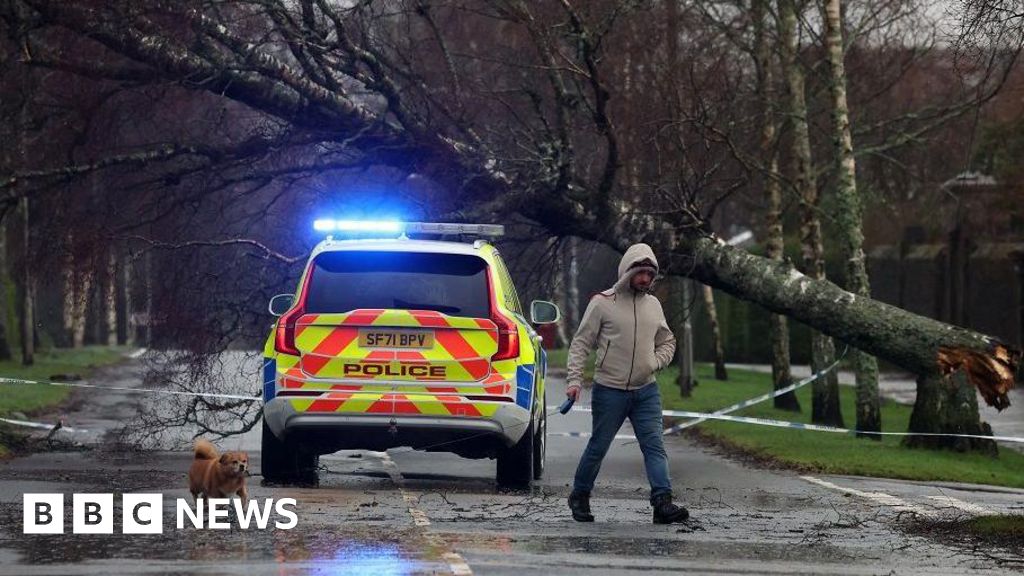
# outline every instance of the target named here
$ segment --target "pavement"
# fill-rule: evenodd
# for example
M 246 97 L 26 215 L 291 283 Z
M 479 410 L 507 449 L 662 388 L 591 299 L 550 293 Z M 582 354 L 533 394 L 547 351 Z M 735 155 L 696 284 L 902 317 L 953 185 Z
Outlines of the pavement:
M 127 451 L 105 445 L 106 432 L 132 419 L 142 404 L 166 400 L 113 392 L 102 399 L 85 390 L 76 409 L 67 414 L 68 425 L 90 430 L 80 439 L 91 445 L 75 451 L 44 452 L 0 463 L 0 575 L 256 574 L 566 574 L 608 575 L 692 572 L 714 574 L 1010 574 L 1024 566 L 1024 559 L 1007 550 L 980 550 L 916 535 L 904 529 L 912 522 L 1024 511 L 1024 491 L 969 485 L 939 484 L 797 473 L 754 468 L 675 436 L 666 439 L 677 500 L 689 508 L 693 517 L 685 525 L 652 525 L 641 452 L 635 443 L 616 441 L 604 462 L 593 499 L 596 523 L 575 523 L 564 504 L 585 438 L 549 436 L 546 477 L 530 490 L 508 491 L 494 486 L 495 462 L 398 449 L 386 453 L 350 451 L 323 457 L 319 488 L 260 486 L 258 430 L 217 442 L 224 449 L 248 449 L 255 474 L 249 481 L 252 499 L 295 497 L 299 522 L 293 530 L 200 530 L 167 525 L 160 535 L 21 534 L 22 497 L 26 493 L 63 493 L 69 508 L 72 492 L 142 492 L 163 494 L 165 518 L 174 518 L 174 499 L 187 497 L 186 474 L 192 454 L 177 448 L 190 431 L 178 430 L 157 450 Z M 142 387 L 144 373 L 138 361 L 102 371 L 93 381 L 107 385 Z M 223 392 L 246 390 L 259 372 L 258 362 L 239 354 L 230 362 L 240 379 L 224 383 Z M 589 414 L 551 415 L 548 428 L 552 433 L 590 431 Z M 564 381 L 549 377 L 548 406 L 556 406 L 564 395 Z

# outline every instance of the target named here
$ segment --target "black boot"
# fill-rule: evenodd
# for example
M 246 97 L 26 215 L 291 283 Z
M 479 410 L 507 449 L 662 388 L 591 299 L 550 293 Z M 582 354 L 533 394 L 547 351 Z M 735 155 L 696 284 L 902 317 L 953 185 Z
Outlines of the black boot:
M 669 493 L 653 496 L 651 502 L 654 508 L 653 515 L 653 522 L 656 524 L 668 524 L 685 521 L 689 516 L 688 511 L 684 508 L 676 505 L 672 503 L 672 495 Z
M 574 490 L 569 496 L 568 500 L 568 504 L 571 511 L 573 519 L 579 522 L 594 522 L 594 517 L 591 513 L 589 499 L 590 493 L 579 492 Z

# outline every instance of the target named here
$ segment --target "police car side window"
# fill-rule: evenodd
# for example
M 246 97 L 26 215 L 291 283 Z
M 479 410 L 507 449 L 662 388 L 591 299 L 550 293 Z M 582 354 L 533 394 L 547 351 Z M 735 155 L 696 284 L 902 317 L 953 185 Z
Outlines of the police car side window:
M 509 271 L 501 256 L 497 255 L 496 260 L 498 267 L 498 271 L 502 279 L 502 283 L 506 285 L 507 289 L 504 295 L 506 307 L 520 316 L 523 315 L 519 299 Z

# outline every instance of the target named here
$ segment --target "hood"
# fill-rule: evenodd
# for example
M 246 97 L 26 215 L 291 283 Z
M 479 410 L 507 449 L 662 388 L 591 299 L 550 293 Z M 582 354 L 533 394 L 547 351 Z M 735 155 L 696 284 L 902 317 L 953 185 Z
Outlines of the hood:
M 638 243 L 630 246 L 623 255 L 618 267 L 618 274 L 619 278 L 613 288 L 613 290 L 618 291 L 628 289 L 630 280 L 635 272 L 635 270 L 629 270 L 633 265 L 644 260 L 650 260 L 656 273 L 659 268 L 658 263 L 653 250 L 650 246 L 644 243 Z

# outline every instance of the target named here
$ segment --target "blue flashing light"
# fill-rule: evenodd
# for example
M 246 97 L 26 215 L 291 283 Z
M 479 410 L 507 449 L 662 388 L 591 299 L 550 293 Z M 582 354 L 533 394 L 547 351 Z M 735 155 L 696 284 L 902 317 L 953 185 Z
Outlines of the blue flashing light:
M 314 229 L 319 232 L 377 232 L 398 233 L 404 231 L 404 223 L 397 221 L 365 221 L 345 220 L 319 219 L 314 221 Z

